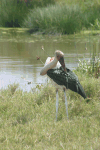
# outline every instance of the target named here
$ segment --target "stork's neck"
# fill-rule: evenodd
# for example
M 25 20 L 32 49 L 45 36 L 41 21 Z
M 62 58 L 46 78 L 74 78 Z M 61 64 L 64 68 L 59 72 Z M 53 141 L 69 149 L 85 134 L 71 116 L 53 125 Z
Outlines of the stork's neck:
M 58 61 L 56 57 L 54 57 L 54 59 L 42 68 L 41 73 L 40 71 L 40 75 L 45 75 L 49 69 L 51 69 L 55 67 L 56 67 Z
M 51 69 L 55 67 L 56 67 L 56 66 L 58 62 L 58 60 L 55 56 L 54 58 L 48 65 L 49 69 Z

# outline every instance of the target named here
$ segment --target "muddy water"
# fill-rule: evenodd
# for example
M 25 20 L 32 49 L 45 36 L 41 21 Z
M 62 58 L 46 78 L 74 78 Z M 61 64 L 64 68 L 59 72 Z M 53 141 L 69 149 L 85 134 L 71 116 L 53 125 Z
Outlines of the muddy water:
M 36 59 L 36 55 L 37 56 L 41 57 L 42 62 L 44 63 L 47 57 L 50 56 L 54 56 L 54 52 L 58 49 L 63 51 L 65 55 L 65 58 L 66 66 L 71 69 L 77 67 L 78 63 L 78 59 L 82 59 L 84 57 L 88 59 L 91 55 L 93 50 L 93 44 L 95 41 L 97 51 L 99 51 L 100 43 L 99 39 L 100 39 L 99 35 L 94 36 L 87 34 L 89 35 L 71 35 L 69 36 L 65 35 L 61 36 L 61 35 L 56 36 L 52 35 L 41 35 L 33 34 L 35 35 L 30 35 L 26 33 L 25 32 L 26 29 L 9 29 L 4 28 L 0 29 L 0 89 L 2 88 L 6 88 L 9 84 L 18 83 L 19 83 L 19 87 L 24 91 L 30 91 L 32 87 L 33 89 L 38 84 L 45 83 L 46 81 L 46 76 L 40 76 L 39 72 L 43 66 L 43 65 L 40 61 Z M 46 52 L 45 52 L 40 48 L 43 46 Z M 27 85 L 28 81 L 33 83 L 32 84 L 28 84 Z

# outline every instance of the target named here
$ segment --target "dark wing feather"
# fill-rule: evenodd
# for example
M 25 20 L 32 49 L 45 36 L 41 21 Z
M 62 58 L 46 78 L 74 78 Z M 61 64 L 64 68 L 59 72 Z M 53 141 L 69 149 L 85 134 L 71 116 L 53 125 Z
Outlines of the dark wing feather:
M 65 89 L 69 89 L 73 91 L 78 93 L 79 94 L 85 99 L 86 97 L 86 95 L 83 88 L 80 83 L 77 76 L 73 73 L 70 69 L 66 68 L 67 72 L 65 72 L 62 68 L 61 66 L 60 68 L 56 69 L 51 69 L 47 71 L 47 75 L 52 79 L 53 79 L 53 81 L 57 83 L 59 85 L 63 85 L 67 88 Z

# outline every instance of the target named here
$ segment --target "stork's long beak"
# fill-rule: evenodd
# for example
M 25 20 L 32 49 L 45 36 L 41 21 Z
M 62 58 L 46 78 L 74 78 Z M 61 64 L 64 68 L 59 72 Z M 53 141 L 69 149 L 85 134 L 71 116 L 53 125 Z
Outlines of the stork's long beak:
M 64 61 L 64 57 L 61 57 L 59 60 L 59 61 L 62 66 L 64 70 L 65 71 L 66 71 L 65 62 Z

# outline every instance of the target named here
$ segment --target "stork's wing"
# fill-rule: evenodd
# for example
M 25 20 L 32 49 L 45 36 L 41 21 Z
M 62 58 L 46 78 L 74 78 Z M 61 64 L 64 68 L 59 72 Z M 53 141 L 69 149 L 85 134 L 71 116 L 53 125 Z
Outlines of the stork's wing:
M 73 91 L 78 93 L 79 94 L 85 99 L 86 97 L 86 95 L 83 88 L 80 83 L 77 76 L 73 73 L 70 69 L 66 68 L 67 72 L 65 72 L 62 68 L 61 66 L 60 68 L 56 69 L 51 69 L 47 71 L 47 75 L 52 79 L 53 79 L 53 81 L 57 83 L 59 85 L 63 85 L 67 88 L 65 89 L 69 89 Z

